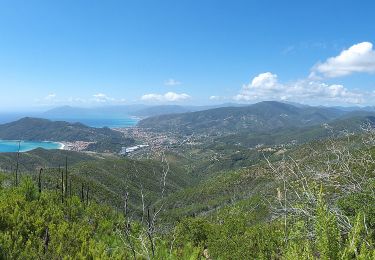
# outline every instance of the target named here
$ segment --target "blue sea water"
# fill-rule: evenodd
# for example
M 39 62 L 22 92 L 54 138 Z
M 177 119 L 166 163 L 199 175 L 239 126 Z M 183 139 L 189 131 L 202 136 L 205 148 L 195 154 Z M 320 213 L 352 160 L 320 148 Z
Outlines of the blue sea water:
M 134 118 L 49 118 L 50 120 L 59 121 L 65 121 L 73 123 L 78 122 L 86 125 L 92 127 L 100 128 L 103 127 L 116 128 L 133 127 L 138 123 L 138 119 Z M 52 149 L 59 149 L 62 145 L 59 143 L 51 142 L 23 141 L 21 143 L 20 152 L 24 152 L 32 150 L 37 148 Z M 18 141 L 0 140 L 0 152 L 18 152 Z M 18 117 L 0 115 L 0 124 L 10 122 L 19 119 Z
M 133 127 L 138 123 L 139 119 L 132 117 L 96 117 L 98 118 L 92 117 L 76 117 L 72 118 L 68 117 L 45 117 L 44 115 L 38 114 L 32 115 L 12 114 L 0 113 L 0 124 L 9 123 L 20 119 L 23 117 L 28 116 L 40 118 L 45 118 L 54 121 L 66 121 L 72 123 L 80 122 L 81 123 L 91 127 L 102 128 L 100 127 L 118 128 Z
M 72 123 L 78 122 L 91 127 L 100 128 L 104 127 L 115 128 L 120 128 L 131 127 L 135 126 L 138 122 L 139 120 L 135 118 L 57 118 L 59 119 L 53 118 L 48 118 L 52 120 L 66 121 Z
M 52 149 L 60 149 L 62 145 L 60 143 L 52 142 L 47 142 L 27 141 L 21 141 L 20 144 L 20 152 L 26 152 L 37 148 Z M 18 152 L 19 146 L 19 141 L 7 140 L 0 140 L 0 152 Z

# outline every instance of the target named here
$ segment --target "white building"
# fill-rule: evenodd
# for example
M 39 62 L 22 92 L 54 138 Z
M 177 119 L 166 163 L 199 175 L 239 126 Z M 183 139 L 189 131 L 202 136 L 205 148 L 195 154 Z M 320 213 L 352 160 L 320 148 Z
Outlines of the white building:
M 127 147 L 122 147 L 120 154 L 121 155 L 126 155 L 135 151 L 142 148 L 148 147 L 150 145 L 135 145 L 137 146 Z

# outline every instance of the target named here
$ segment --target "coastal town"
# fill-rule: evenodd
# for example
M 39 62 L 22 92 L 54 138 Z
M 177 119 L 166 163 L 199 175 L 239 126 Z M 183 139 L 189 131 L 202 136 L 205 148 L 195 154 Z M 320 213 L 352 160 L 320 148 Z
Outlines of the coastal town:
M 158 154 L 166 149 L 166 147 L 169 147 L 179 143 L 179 139 L 172 135 L 168 135 L 164 133 L 159 133 L 151 131 L 147 129 L 135 127 L 127 128 L 115 128 L 114 130 L 118 131 L 122 133 L 127 137 L 132 138 L 144 144 L 139 147 L 132 149 L 135 147 L 129 147 L 129 151 L 132 152 L 141 148 L 147 148 L 154 153 Z
M 76 141 L 72 142 L 61 142 L 62 146 L 61 149 L 65 150 L 74 151 L 86 151 L 90 144 L 96 143 L 94 142 Z

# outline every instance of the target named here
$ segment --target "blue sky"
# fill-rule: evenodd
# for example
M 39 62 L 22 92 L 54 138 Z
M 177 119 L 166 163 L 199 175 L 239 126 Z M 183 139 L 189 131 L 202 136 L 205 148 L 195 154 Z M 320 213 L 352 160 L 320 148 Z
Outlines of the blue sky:
M 285 100 L 302 102 L 308 104 L 375 105 L 375 56 L 372 44 L 375 40 L 374 27 L 375 21 L 373 1 L 249 1 L 214 1 L 210 0 L 148 1 L 76 1 L 20 1 L 0 1 L 0 109 L 39 108 L 63 105 L 88 106 L 141 103 L 154 104 L 203 104 L 233 102 L 246 102 L 251 103 L 262 100 Z

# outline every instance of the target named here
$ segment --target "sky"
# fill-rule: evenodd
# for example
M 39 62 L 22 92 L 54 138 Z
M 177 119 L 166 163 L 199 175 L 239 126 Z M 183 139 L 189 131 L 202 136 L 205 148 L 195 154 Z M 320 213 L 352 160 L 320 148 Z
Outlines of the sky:
M 100 1 L 66 0 L 62 1 L 0 0 L 0 111 L 44 108 L 64 105 L 79 106 L 94 106 L 128 104 L 189 104 L 198 105 L 234 102 L 239 103 L 253 103 L 264 100 L 291 101 L 314 105 L 334 105 L 355 106 L 375 105 L 375 62 L 374 1 L 335 1 L 227 0 L 168 0 Z

